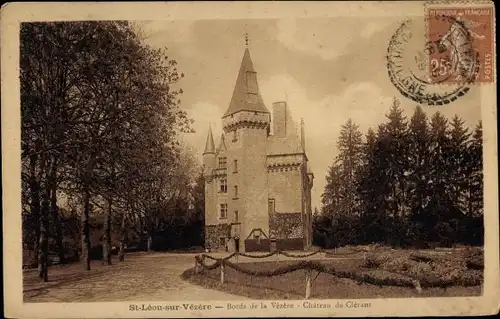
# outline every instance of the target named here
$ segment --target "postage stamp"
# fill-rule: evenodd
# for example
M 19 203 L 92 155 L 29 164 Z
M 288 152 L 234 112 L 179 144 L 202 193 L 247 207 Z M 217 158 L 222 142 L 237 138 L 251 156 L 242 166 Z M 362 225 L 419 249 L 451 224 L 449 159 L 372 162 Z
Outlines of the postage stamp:
M 428 26 L 427 31 L 428 40 L 426 49 L 429 56 L 429 74 L 435 83 L 458 83 L 472 78 L 467 72 L 476 72 L 474 83 L 491 83 L 494 78 L 493 52 L 494 48 L 493 29 L 493 7 L 451 7 L 427 7 L 426 17 Z M 477 63 L 477 71 L 467 66 Z
M 408 19 L 403 22 L 393 35 L 389 43 L 387 51 L 387 69 L 390 80 L 402 95 L 416 102 L 426 105 L 442 105 L 451 103 L 468 93 L 477 76 L 477 72 L 479 65 L 471 42 L 466 39 L 459 45 L 455 39 L 451 39 L 450 44 L 452 48 L 459 47 L 464 49 L 464 54 L 460 56 L 467 64 L 460 64 L 460 71 L 462 76 L 459 81 L 454 82 L 446 81 L 458 66 L 458 62 L 443 59 L 443 67 L 437 72 L 433 72 L 432 66 L 435 60 L 431 58 L 431 53 L 435 56 L 435 44 L 431 42 L 426 42 L 425 34 L 421 31 L 425 29 L 425 19 L 420 20 Z M 439 44 L 439 50 L 449 52 L 443 45 Z M 460 27 L 462 31 L 461 35 L 467 34 Z
M 4 302 L 6 318 L 138 318 L 333 317 L 480 315 L 497 313 L 500 306 L 498 184 L 494 8 L 492 3 L 400 1 L 286 2 L 214 2 L 10 3 L 0 9 L 1 63 Z
M 494 48 L 493 29 L 493 7 L 485 6 L 471 8 L 467 6 L 461 7 L 454 7 L 447 4 L 439 6 L 425 6 L 425 17 L 421 20 L 415 19 L 409 19 L 403 22 L 390 41 L 388 48 L 388 71 L 391 81 L 402 95 L 419 103 L 427 105 L 442 105 L 451 103 L 468 93 L 472 85 L 492 82 L 494 78 L 493 52 Z M 420 33 L 423 27 L 424 34 Z

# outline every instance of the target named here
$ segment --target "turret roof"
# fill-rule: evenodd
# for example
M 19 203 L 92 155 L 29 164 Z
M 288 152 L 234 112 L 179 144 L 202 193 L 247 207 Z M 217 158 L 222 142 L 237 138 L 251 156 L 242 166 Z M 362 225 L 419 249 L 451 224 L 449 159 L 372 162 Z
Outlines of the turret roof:
M 208 134 L 207 136 L 205 148 L 203 154 L 211 153 L 215 153 L 215 149 L 213 137 L 212 132 L 210 124 L 209 127 Z
M 219 153 L 222 152 L 226 151 L 227 149 L 225 142 L 225 139 L 224 134 L 221 134 L 221 136 L 219 146 L 217 150 Z
M 238 75 L 229 107 L 222 117 L 224 117 L 235 113 L 242 110 L 260 112 L 265 113 L 269 113 L 268 109 L 265 106 L 258 87 L 256 72 L 253 65 L 248 48 L 246 48 L 243 57 Z

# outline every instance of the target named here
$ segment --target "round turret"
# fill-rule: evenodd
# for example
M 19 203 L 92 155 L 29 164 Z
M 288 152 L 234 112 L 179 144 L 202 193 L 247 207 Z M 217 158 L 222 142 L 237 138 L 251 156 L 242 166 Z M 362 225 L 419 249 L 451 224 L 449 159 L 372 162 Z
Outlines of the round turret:
M 204 176 L 207 177 L 211 176 L 212 172 L 212 171 L 215 167 L 216 155 L 213 137 L 211 128 L 209 125 L 209 129 L 206 141 L 205 149 L 203 153 Z

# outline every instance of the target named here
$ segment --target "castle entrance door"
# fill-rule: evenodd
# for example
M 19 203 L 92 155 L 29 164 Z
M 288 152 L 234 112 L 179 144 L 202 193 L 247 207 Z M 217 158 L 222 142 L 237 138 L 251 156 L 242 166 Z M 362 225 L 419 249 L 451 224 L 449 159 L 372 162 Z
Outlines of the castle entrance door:
M 235 252 L 237 252 L 238 254 L 239 250 L 239 238 L 235 238 L 234 240 L 235 244 Z
M 270 250 L 271 252 L 275 252 L 277 250 L 276 243 L 276 239 L 274 238 L 273 237 L 270 241 Z

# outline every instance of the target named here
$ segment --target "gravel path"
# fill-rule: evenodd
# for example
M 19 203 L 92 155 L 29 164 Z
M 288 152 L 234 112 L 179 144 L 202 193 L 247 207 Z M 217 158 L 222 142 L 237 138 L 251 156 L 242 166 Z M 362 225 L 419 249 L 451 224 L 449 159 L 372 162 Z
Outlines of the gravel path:
M 194 301 L 209 300 L 241 300 L 247 298 L 201 287 L 184 281 L 180 276 L 184 270 L 193 267 L 195 254 L 153 253 L 133 253 L 126 255 L 125 262 L 119 262 L 115 259 L 112 266 L 102 265 L 102 261 L 92 261 L 92 271 L 85 271 L 82 264 L 75 264 L 56 266 L 49 268 L 49 282 L 43 283 L 38 278 L 35 270 L 24 270 L 23 288 L 24 292 L 24 302 L 88 302 L 111 301 L 171 301 L 190 300 Z

